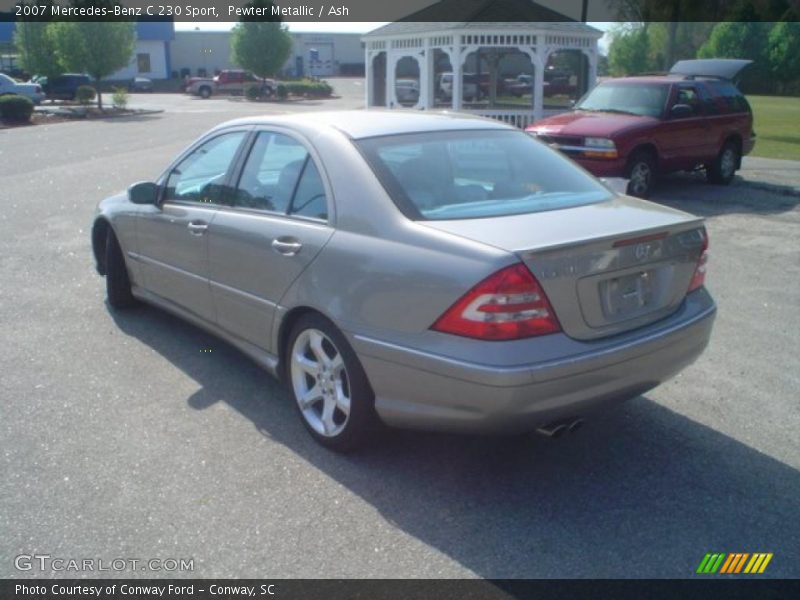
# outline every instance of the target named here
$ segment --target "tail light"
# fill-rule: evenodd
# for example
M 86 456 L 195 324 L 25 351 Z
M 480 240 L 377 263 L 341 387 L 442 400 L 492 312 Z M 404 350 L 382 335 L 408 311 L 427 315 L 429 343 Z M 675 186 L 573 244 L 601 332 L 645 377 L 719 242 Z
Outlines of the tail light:
M 708 252 L 709 240 L 707 232 L 703 229 L 703 243 L 700 256 L 687 293 L 696 290 L 704 285 L 706 270 L 706 264 L 708 260 Z
M 484 340 L 511 340 L 548 334 L 560 331 L 561 327 L 543 290 L 531 272 L 523 264 L 519 263 L 498 271 L 476 285 L 447 310 L 431 327 L 435 331 Z

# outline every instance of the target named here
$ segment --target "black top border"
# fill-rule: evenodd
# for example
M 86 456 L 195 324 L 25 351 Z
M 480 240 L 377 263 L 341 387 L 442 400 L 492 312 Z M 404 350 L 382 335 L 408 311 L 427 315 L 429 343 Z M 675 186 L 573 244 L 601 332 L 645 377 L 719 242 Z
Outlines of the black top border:
M 236 22 L 250 15 L 250 20 L 279 20 L 297 22 L 449 22 L 525 23 L 532 22 L 648 22 L 796 21 L 800 15 L 800 0 L 717 0 L 713 2 L 688 2 L 684 0 L 537 0 L 402 0 L 273 0 L 115 0 L 0 0 L 0 21 L 29 20 L 83 20 L 94 21 L 155 19 L 190 22 Z

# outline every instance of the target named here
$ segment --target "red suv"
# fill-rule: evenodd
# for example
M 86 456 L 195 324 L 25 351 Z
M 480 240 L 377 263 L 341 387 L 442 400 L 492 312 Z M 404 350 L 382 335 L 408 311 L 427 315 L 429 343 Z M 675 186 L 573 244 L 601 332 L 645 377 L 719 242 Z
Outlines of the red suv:
M 629 178 L 628 194 L 647 198 L 658 174 L 682 170 L 705 169 L 709 182 L 728 184 L 741 164 L 741 157 L 751 151 L 755 142 L 751 109 L 746 99 L 734 85 L 733 78 L 751 61 L 726 59 L 680 61 L 665 76 L 644 76 L 608 80 L 596 86 L 576 104 L 574 111 L 539 121 L 528 127 L 526 131 L 562 151 L 596 176 Z

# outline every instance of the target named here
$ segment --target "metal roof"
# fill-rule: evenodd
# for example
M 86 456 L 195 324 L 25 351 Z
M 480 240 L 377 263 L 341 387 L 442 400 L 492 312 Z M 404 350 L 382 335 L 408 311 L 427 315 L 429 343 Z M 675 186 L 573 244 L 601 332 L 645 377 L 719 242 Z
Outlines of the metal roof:
M 575 21 L 558 12 L 540 5 L 530 0 L 441 0 L 402 19 L 366 33 L 365 38 L 394 36 L 476 29 L 484 30 L 488 29 L 529 30 L 533 28 L 563 33 L 591 33 L 601 37 L 602 32 L 584 23 Z

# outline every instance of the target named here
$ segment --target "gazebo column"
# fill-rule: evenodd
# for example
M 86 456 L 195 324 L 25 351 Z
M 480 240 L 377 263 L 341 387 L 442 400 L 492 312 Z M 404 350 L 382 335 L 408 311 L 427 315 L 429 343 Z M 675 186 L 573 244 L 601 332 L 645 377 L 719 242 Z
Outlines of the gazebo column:
M 430 44 L 430 39 L 426 39 L 424 51 L 420 63 L 420 100 L 419 104 L 422 109 L 429 110 L 435 106 L 435 69 L 434 58 L 435 50 Z
M 374 106 L 374 92 L 373 88 L 374 84 L 374 66 L 373 62 L 375 57 L 375 53 L 368 50 L 366 54 L 366 62 L 365 99 L 365 104 L 367 108 Z
M 597 80 L 598 58 L 596 49 L 583 52 L 588 58 L 588 62 L 587 87 L 587 91 L 591 90 L 596 84 Z
M 451 96 L 451 106 L 453 110 L 458 111 L 462 110 L 463 96 L 463 83 L 462 79 L 463 65 L 463 54 L 461 46 L 457 45 L 448 53 L 452 68 L 453 78 Z
M 532 89 L 532 102 L 533 120 L 543 119 L 544 75 L 545 67 L 547 59 L 547 53 L 543 58 L 539 51 L 533 48 L 522 47 L 518 48 L 529 57 L 534 68 L 534 75 Z
M 544 89 L 544 67 L 536 64 L 534 73 L 533 96 L 533 117 L 536 122 L 544 117 L 543 109 Z
M 397 105 L 396 92 L 396 69 L 399 58 L 395 52 L 387 51 L 387 62 L 386 85 L 386 107 L 393 108 Z

